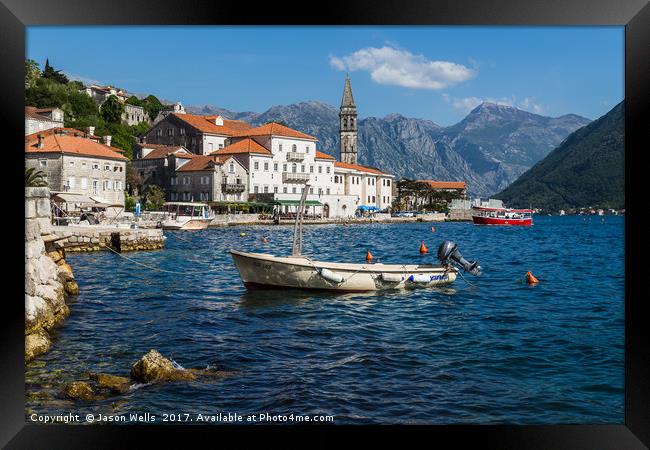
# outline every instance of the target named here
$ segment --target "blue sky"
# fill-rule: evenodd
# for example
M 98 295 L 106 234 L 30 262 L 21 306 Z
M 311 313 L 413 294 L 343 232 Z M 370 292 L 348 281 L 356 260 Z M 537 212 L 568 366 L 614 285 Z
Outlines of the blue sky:
M 56 68 L 78 79 L 115 85 L 136 93 L 153 94 L 162 99 L 181 102 L 186 105 L 210 104 L 238 111 L 262 112 L 274 105 L 311 100 L 323 101 L 339 107 L 345 74 L 349 72 L 360 117 L 383 116 L 392 113 L 431 120 L 442 125 L 450 125 L 462 119 L 472 107 L 485 100 L 517 106 L 522 109 L 554 117 L 572 112 L 595 120 L 624 98 L 624 27 L 420 27 L 115 27 L 29 27 L 27 33 L 27 56 L 44 65 L 45 57 Z

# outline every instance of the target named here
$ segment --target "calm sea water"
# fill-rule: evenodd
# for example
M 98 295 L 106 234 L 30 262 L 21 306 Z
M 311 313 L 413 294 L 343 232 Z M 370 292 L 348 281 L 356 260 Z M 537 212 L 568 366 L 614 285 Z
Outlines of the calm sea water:
M 193 232 L 168 232 L 165 250 L 125 254 L 129 259 L 174 273 L 153 271 L 108 252 L 67 255 L 81 289 L 51 351 L 27 366 L 27 407 L 35 413 L 52 414 L 69 412 L 119 414 L 134 412 L 166 413 L 329 414 L 340 423 L 624 423 L 624 217 L 536 217 L 532 228 L 475 226 L 468 223 L 453 223 L 419 224 L 322 225 L 305 227 L 305 253 L 324 260 L 363 262 L 367 248 L 382 262 L 434 262 L 437 246 L 445 239 L 456 241 L 467 259 L 480 259 L 484 272 L 480 278 L 465 275 L 471 286 L 459 277 L 452 287 L 422 290 L 340 295 L 294 291 L 246 292 L 228 253 L 230 248 L 288 254 L 291 246 L 291 227 L 232 227 Z M 131 365 L 152 347 L 185 367 L 208 367 L 237 373 L 215 382 L 184 382 L 146 386 L 124 395 L 94 403 L 74 403 L 56 397 L 64 382 L 81 379 L 85 370 L 127 376 Z M 533 288 L 519 281 L 529 269 L 541 282 Z M 431 254 L 421 257 L 418 251 L 421 239 L 428 245 Z M 271 238 L 267 245 L 259 240 L 264 234 Z

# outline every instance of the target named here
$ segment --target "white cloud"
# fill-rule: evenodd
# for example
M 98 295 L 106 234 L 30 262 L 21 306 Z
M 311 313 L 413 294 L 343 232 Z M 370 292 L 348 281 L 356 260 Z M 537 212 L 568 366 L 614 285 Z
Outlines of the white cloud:
M 330 65 L 337 70 L 359 71 L 363 70 L 369 72 L 372 80 L 380 84 L 401 86 L 416 89 L 439 90 L 468 80 L 476 76 L 476 71 L 463 65 L 451 62 L 430 60 L 422 55 L 416 55 L 395 46 L 385 46 L 380 48 L 370 47 L 358 50 L 349 55 L 341 57 L 330 56 Z
M 496 98 L 488 97 L 482 98 L 471 96 L 473 97 L 458 98 L 449 96 L 448 94 L 442 94 L 443 99 L 448 103 L 449 103 L 456 109 L 464 113 L 468 113 L 479 105 L 485 102 L 494 104 L 514 107 L 538 114 L 544 113 L 544 108 L 535 101 L 534 97 L 526 97 L 523 99 L 518 101 L 516 96 Z

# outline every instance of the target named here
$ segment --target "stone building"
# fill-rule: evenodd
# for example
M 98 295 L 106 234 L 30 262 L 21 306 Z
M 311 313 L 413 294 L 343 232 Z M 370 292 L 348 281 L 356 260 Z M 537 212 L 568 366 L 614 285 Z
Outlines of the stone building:
M 339 115 L 339 136 L 340 156 L 341 162 L 349 164 L 357 164 L 358 142 L 357 113 L 356 107 L 353 96 L 349 77 L 346 77 Z
M 148 114 L 143 107 L 129 104 L 130 103 L 124 103 L 124 111 L 122 115 L 122 122 L 127 125 L 137 125 L 140 123 L 149 123 L 150 119 Z
M 183 106 L 179 101 L 171 105 L 166 105 L 160 110 L 158 114 L 154 119 L 153 124 L 155 124 L 159 122 L 163 119 L 168 115 L 172 113 L 181 114 L 185 114 L 186 112 Z
M 180 145 L 184 147 L 194 154 L 206 155 L 225 147 L 228 138 L 253 127 L 244 121 L 228 120 L 220 116 L 204 116 L 175 112 L 168 114 L 152 126 L 153 127 L 141 136 L 141 142 L 147 144 Z
M 121 154 L 121 150 L 88 138 L 85 134 L 78 130 L 67 128 L 55 128 L 25 136 L 25 160 L 27 169 L 31 167 L 44 173 L 50 190 L 56 192 L 68 192 L 82 194 L 102 203 L 124 205 L 124 193 L 127 158 Z
M 25 106 L 25 136 L 36 132 L 64 126 L 64 112 L 58 108 L 38 108 L 31 106 Z
M 100 106 L 111 96 L 115 96 L 124 106 L 124 111 L 121 117 L 122 123 L 129 125 L 136 125 L 143 122 L 148 123 L 150 122 L 150 117 L 143 107 L 126 103 L 129 97 L 126 91 L 110 86 L 104 86 L 92 85 L 81 90 L 80 92 L 84 93 L 91 97 Z
M 397 196 L 400 209 L 407 210 L 417 210 L 429 208 L 442 209 L 448 209 L 454 199 L 462 200 L 467 198 L 467 186 L 465 182 L 453 181 L 413 180 L 400 180 L 397 184 L 398 193 Z
M 229 155 L 220 156 L 216 155 L 200 155 L 194 157 L 176 169 L 175 175 L 171 179 L 168 198 L 172 201 L 231 202 L 248 202 L 247 184 L 248 174 L 246 170 L 238 160 Z

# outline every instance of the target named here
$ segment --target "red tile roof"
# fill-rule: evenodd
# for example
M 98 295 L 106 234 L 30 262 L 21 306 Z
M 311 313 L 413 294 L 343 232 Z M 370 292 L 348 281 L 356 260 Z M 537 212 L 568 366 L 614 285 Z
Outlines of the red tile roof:
M 181 150 L 185 150 L 183 146 L 177 145 L 148 144 L 140 144 L 139 142 L 138 146 L 142 149 L 151 149 L 151 151 L 141 159 L 159 159 L 166 158 L 170 154 L 178 154 L 179 156 L 191 158 L 196 155 L 182 152 Z
M 222 165 L 230 156 L 204 155 L 197 155 L 188 162 L 181 166 L 177 171 L 187 172 L 188 171 L 200 171 L 211 170 L 214 166 L 218 165 Z
M 336 160 L 336 158 L 332 156 L 322 152 L 318 151 L 316 151 L 315 158 L 320 159 Z
M 229 120 L 223 119 L 224 126 L 216 125 L 214 121 L 217 116 L 204 116 L 189 114 L 171 113 L 170 115 L 175 117 L 203 133 L 227 136 L 232 136 L 251 128 L 252 126 L 243 121 Z
M 113 148 L 86 138 L 82 132 L 78 130 L 70 128 L 55 128 L 38 132 L 25 136 L 25 153 L 57 153 L 78 155 L 123 160 L 129 159 L 120 154 Z M 44 136 L 42 149 L 37 147 L 39 135 Z
M 434 189 L 466 189 L 466 183 L 457 181 L 445 181 L 423 180 L 417 180 L 417 182 L 424 183 L 430 187 Z
M 290 128 L 275 122 L 270 123 L 235 134 L 233 136 L 247 137 L 252 136 L 274 136 L 291 137 L 308 140 L 317 141 L 315 137 Z
M 49 121 L 53 120 L 46 116 L 39 114 L 38 111 L 42 111 L 44 110 L 40 110 L 35 107 L 31 106 L 26 106 L 25 109 L 25 117 L 28 117 L 33 119 Z
M 336 163 L 335 161 L 335 167 L 336 167 L 355 170 L 359 171 L 382 175 L 389 175 L 385 173 L 380 171 L 380 170 L 355 164 L 351 164 L 337 161 Z
M 247 138 L 234 143 L 216 151 L 212 152 L 211 155 L 219 155 L 242 154 L 248 153 L 268 155 L 273 155 L 270 151 L 260 144 L 251 138 Z

